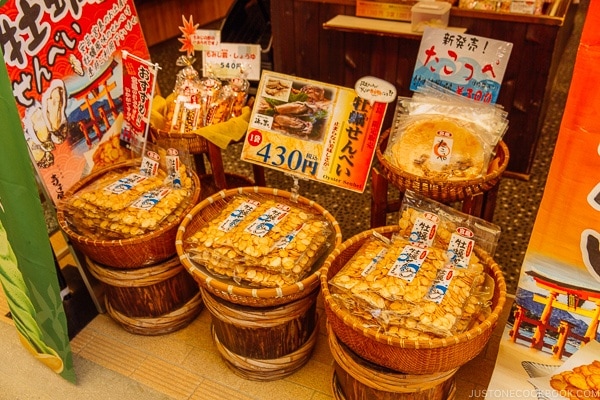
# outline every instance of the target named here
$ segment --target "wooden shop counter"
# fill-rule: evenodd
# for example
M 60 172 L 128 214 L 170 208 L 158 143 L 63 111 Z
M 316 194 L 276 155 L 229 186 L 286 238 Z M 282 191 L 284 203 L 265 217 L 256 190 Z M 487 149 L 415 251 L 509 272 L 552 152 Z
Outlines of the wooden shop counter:
M 353 88 L 357 78 L 370 75 L 389 81 L 396 86 L 399 96 L 413 96 L 409 89 L 421 38 L 419 34 L 370 30 L 350 29 L 328 26 L 327 22 L 340 15 L 354 16 L 356 12 L 356 0 L 271 0 L 271 18 L 273 37 L 273 63 L 275 71 Z M 509 129 L 504 138 L 511 155 L 506 175 L 528 180 L 548 105 L 547 100 L 553 83 L 557 66 L 572 28 L 576 5 L 569 0 L 556 0 L 553 16 L 540 16 L 468 10 L 452 7 L 449 26 L 465 28 L 465 33 L 514 43 L 497 102 L 509 112 Z M 377 25 L 382 26 L 386 23 L 381 20 Z M 388 114 L 393 114 L 393 108 Z

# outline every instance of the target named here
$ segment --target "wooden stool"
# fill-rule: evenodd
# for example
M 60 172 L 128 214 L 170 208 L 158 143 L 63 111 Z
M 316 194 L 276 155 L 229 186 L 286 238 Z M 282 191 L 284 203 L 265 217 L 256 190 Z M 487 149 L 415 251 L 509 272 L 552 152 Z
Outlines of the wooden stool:
M 371 213 L 370 224 L 372 228 L 388 225 L 387 222 L 387 214 L 399 211 L 403 197 L 403 192 L 399 192 L 398 199 L 388 199 L 389 183 L 386 177 L 373 166 L 371 173 Z M 492 222 L 499 188 L 499 182 L 488 190 L 466 198 L 462 202 L 461 211 L 467 214 L 479 217 L 487 221 Z
M 199 176 L 202 169 L 206 174 L 206 168 L 204 163 L 203 156 L 207 156 L 209 161 L 213 177 L 215 181 L 215 185 L 218 190 L 230 189 L 232 188 L 227 187 L 227 181 L 225 175 L 225 169 L 223 165 L 223 156 L 221 153 L 221 148 L 213 143 L 207 140 L 207 151 L 203 153 L 194 154 L 194 160 L 196 164 L 196 168 Z M 266 186 L 265 173 L 265 169 L 259 165 L 252 164 L 252 173 L 254 176 L 254 184 L 257 186 Z
M 179 133 L 160 131 L 151 127 L 152 140 L 156 142 L 161 139 L 186 142 L 189 152 L 193 157 L 194 162 L 198 176 L 202 176 L 207 174 L 206 161 L 210 164 L 210 169 L 214 180 L 217 191 L 228 189 L 221 148 L 203 137 L 194 133 Z M 253 164 L 254 184 L 258 186 L 266 186 L 264 167 Z
M 206 141 L 206 151 L 193 154 L 198 175 L 202 175 L 206 174 L 206 167 L 204 163 L 204 156 L 207 157 L 211 167 L 212 174 L 214 178 L 216 187 L 219 190 L 229 189 L 226 178 L 221 150 L 218 146 L 207 140 Z M 255 186 L 266 186 L 264 167 L 253 164 L 252 165 Z

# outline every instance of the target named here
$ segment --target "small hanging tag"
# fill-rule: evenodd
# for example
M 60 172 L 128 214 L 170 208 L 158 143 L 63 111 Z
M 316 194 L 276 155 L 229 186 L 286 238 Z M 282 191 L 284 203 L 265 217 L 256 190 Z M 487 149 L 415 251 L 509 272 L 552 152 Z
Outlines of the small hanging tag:
M 300 197 L 299 190 L 300 186 L 299 185 L 299 178 L 298 176 L 287 173 L 285 173 L 285 175 L 291 177 L 293 180 L 293 185 L 290 191 L 292 194 L 292 198 L 290 199 L 296 202 L 297 202 L 297 199 L 299 195 Z
M 159 168 L 159 164 L 160 156 L 156 152 L 152 151 L 147 151 L 145 155 L 142 159 L 142 163 L 140 169 L 140 173 L 145 176 L 153 176 L 157 175 Z

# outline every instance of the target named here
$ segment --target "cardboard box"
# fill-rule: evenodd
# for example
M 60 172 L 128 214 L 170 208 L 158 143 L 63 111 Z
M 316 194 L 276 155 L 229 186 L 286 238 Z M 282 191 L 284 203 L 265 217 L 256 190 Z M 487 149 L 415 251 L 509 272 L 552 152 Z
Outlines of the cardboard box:
M 356 0 L 356 16 L 401 21 L 411 21 L 411 8 L 419 1 L 415 0 Z

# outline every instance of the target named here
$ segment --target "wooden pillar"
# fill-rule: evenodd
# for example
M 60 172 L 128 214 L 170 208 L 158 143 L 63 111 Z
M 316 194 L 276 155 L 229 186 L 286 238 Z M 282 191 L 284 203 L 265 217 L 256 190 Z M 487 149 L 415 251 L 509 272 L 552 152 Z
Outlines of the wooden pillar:
M 592 317 L 585 334 L 584 337 L 588 342 L 591 340 L 595 339 L 598 329 L 600 317 L 600 300 L 598 300 L 595 304 L 596 304 L 596 306 L 594 314 Z
M 543 348 L 544 341 L 544 337 L 546 332 L 546 327 L 548 326 L 552 311 L 553 307 L 553 303 L 558 295 L 556 292 L 551 292 L 548 298 L 547 302 L 540 318 L 540 324 L 536 328 L 532 340 L 531 347 L 540 350 Z
M 559 336 L 556 344 L 552 347 L 553 357 L 559 360 L 561 360 L 563 356 L 567 340 L 571 333 L 571 325 L 565 321 L 561 321 L 558 330 Z
M 517 337 L 518 339 L 518 334 L 524 315 L 523 309 L 520 305 L 516 305 L 516 309 L 514 313 L 515 320 L 512 328 L 509 333 L 510 339 L 512 342 L 516 342 Z

